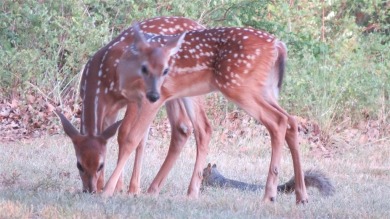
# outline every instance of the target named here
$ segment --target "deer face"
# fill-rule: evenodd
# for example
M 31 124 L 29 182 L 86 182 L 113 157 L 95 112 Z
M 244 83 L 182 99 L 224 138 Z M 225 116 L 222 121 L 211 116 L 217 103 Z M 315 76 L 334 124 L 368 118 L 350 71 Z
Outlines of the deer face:
M 106 152 L 106 146 L 107 140 L 113 136 L 121 123 L 121 121 L 116 122 L 105 130 L 98 136 L 88 136 L 80 134 L 79 132 L 70 122 L 64 115 L 57 111 L 55 112 L 60 118 L 65 132 L 71 139 L 73 143 L 76 154 L 77 160 L 76 166 L 77 166 L 83 186 L 83 192 L 88 192 L 93 193 L 98 192 L 102 190 L 104 185 L 104 171 Z
M 118 68 L 120 85 L 120 89 L 123 90 L 133 81 L 136 76 L 140 77 L 144 83 L 146 97 L 151 102 L 156 102 L 160 97 L 161 89 L 165 76 L 169 74 L 169 61 L 172 55 L 177 53 L 185 37 L 185 33 L 181 35 L 173 37 L 162 46 L 147 42 L 143 34 L 139 30 L 138 25 L 133 26 L 134 32 L 134 42 L 131 49 L 126 53 L 122 57 Z
M 152 102 L 156 102 L 160 98 L 161 88 L 162 83 L 165 77 L 169 72 L 167 56 L 166 52 L 163 48 L 159 47 L 155 49 L 148 47 L 143 54 L 143 58 L 141 60 L 141 65 L 139 69 L 140 73 L 145 84 L 145 91 L 147 99 Z
M 77 161 L 76 165 L 79 171 L 79 174 L 82 181 L 83 187 L 83 192 L 87 192 L 94 193 L 102 190 L 104 182 L 104 168 L 106 153 L 106 140 L 100 137 L 89 137 L 81 136 L 75 139 L 72 139 L 76 153 Z

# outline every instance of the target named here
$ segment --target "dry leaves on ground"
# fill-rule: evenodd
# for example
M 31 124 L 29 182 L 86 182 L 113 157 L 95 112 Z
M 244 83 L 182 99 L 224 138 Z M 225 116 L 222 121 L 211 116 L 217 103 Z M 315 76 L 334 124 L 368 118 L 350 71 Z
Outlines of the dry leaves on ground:
M 14 141 L 27 138 L 38 137 L 42 135 L 59 133 L 61 129 L 59 125 L 59 121 L 53 111 L 57 107 L 40 96 L 27 95 L 23 100 L 15 99 L 8 101 L 4 100 L 0 102 L 0 141 Z M 73 114 L 77 114 L 78 107 L 66 107 L 64 114 L 69 118 Z M 77 104 L 70 104 L 73 106 Z

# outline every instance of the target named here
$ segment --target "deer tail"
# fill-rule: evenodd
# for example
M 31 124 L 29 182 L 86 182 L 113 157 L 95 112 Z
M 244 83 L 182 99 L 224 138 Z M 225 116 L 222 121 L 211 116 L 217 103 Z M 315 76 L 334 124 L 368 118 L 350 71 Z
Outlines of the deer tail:
M 278 52 L 278 56 L 276 62 L 276 66 L 278 70 L 277 72 L 278 74 L 278 82 L 277 86 L 280 92 L 282 85 L 285 72 L 285 68 L 287 57 L 287 48 L 284 42 L 278 40 L 276 44 Z

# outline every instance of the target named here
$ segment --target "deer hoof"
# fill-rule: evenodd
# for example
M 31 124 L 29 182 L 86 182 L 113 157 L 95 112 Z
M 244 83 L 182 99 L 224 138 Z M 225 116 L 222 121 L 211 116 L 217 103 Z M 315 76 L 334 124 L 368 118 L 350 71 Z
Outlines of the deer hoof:
M 267 198 L 265 196 L 262 201 L 262 203 L 266 204 L 271 203 L 275 203 L 276 199 L 275 197 L 271 197 Z
M 303 205 L 308 203 L 308 200 L 306 199 L 304 200 L 297 200 L 296 204 L 298 205 L 302 204 Z

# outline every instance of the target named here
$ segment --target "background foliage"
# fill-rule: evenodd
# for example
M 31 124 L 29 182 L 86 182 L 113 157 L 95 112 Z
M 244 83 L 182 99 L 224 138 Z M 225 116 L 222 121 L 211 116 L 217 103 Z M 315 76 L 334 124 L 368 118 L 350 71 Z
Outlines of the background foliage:
M 390 2 L 381 0 L 335 0 L 331 1 L 317 0 L 308 1 L 225 0 L 194 0 L 186 2 L 175 0 L 122 0 L 118 1 L 76 0 L 63 1 L 27 0 L 5 0 L 0 3 L 0 100 L 2 104 L 8 104 L 16 99 L 22 102 L 32 96 L 40 98 L 55 105 L 59 105 L 67 98 L 72 98 L 77 105 L 77 89 L 80 72 L 89 57 L 134 21 L 162 15 L 172 15 L 190 17 L 210 27 L 219 26 L 250 26 L 271 32 L 287 43 L 289 50 L 289 60 L 287 74 L 281 97 L 282 104 L 292 113 L 318 121 L 325 131 L 335 124 L 345 121 L 352 125 L 363 118 L 377 120 L 384 126 L 389 123 L 390 59 Z M 210 96 L 218 103 L 216 109 L 228 111 L 235 110 L 235 106 L 228 103 L 218 95 Z

